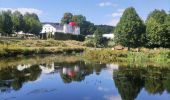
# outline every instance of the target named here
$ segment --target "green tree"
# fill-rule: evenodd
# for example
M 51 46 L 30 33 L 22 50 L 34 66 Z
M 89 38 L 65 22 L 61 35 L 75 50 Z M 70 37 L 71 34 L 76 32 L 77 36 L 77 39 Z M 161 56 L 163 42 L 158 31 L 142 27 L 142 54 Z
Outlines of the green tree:
M 97 47 L 101 47 L 103 42 L 102 39 L 103 41 L 102 33 L 103 35 L 103 33 L 102 29 L 99 28 L 98 27 L 94 33 L 94 38 L 95 46 Z
M 82 15 L 75 15 L 72 17 L 72 21 L 77 23 L 78 26 L 81 26 L 82 25 L 85 20 L 86 22 L 86 17 Z
M 2 12 L 0 12 L 0 33 L 2 33 L 3 32 L 2 27 L 3 23 L 2 25 Z
M 0 17 L 2 17 L 1 21 L 2 23 L 2 27 L 3 35 L 8 35 L 12 33 L 12 29 L 13 25 L 11 15 L 11 11 L 3 11 L 1 12 L 2 16 Z
M 61 24 L 67 24 L 72 21 L 73 14 L 68 12 L 66 13 L 65 13 L 61 20 Z
M 23 16 L 20 12 L 16 11 L 12 14 L 13 30 L 14 32 L 18 32 L 22 30 L 23 30 L 24 23 Z
M 167 15 L 165 11 L 163 10 L 158 10 L 156 9 L 148 15 L 146 23 L 150 18 L 151 18 L 155 19 L 157 23 L 163 24 L 165 21 L 165 19 Z
M 168 34 L 167 29 L 167 25 L 165 23 L 166 17 L 167 15 L 165 11 L 163 10 L 159 11 L 161 10 L 154 10 L 154 11 L 150 13 L 146 21 L 146 30 L 147 46 L 150 47 L 166 47 L 168 43 L 168 39 L 167 36 Z
M 166 18 L 165 23 L 167 27 L 167 37 L 166 35 L 167 43 L 167 47 L 170 48 L 170 14 L 168 14 Z
M 80 29 L 81 32 L 79 32 L 83 35 L 86 35 L 93 34 L 96 29 L 94 24 L 88 21 L 86 21 L 86 17 L 82 15 L 74 15 L 72 19 L 72 21 L 76 22 L 78 26 L 80 26 L 81 31 Z
M 103 25 L 95 25 L 96 28 L 101 28 L 103 30 L 103 34 L 108 34 L 113 33 L 111 32 L 115 29 L 114 28 L 113 26 Z
M 36 14 L 32 14 L 26 13 L 24 16 L 24 24 L 25 22 L 24 28 L 24 32 L 27 33 L 39 34 L 41 30 L 42 26 L 41 22 L 39 20 L 38 16 Z
M 94 33 L 96 29 L 95 25 L 92 23 L 88 21 L 85 21 L 81 24 L 80 29 L 80 33 L 83 35 L 90 35 Z
M 129 7 L 131 8 L 127 8 L 124 12 L 121 18 L 119 23 L 117 25 L 114 32 L 115 34 L 115 42 L 116 44 L 120 44 L 124 46 L 132 47 L 136 47 L 141 46 L 142 42 L 141 38 L 143 34 L 144 32 L 145 34 L 145 26 L 143 22 L 140 18 L 137 13 L 133 7 Z

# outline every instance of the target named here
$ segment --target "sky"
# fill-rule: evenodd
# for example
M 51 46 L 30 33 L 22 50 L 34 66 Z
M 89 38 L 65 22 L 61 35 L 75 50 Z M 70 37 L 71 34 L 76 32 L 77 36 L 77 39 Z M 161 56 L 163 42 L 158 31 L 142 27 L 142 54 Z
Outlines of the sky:
M 87 20 L 92 22 L 97 25 L 101 24 L 106 25 L 110 25 L 114 26 L 118 23 L 121 16 L 124 10 L 128 7 L 134 7 L 141 18 L 144 20 L 146 19 L 149 13 L 155 9 L 163 9 L 167 12 L 169 12 L 170 10 L 170 0 L 0 0 L 0 10 L 5 10 L 9 9 L 13 11 L 18 10 L 24 14 L 25 12 L 36 13 L 38 14 L 41 21 L 44 22 L 60 22 L 60 21 L 62 17 L 65 12 L 70 12 L 77 15 L 77 14 L 81 14 L 86 17 Z

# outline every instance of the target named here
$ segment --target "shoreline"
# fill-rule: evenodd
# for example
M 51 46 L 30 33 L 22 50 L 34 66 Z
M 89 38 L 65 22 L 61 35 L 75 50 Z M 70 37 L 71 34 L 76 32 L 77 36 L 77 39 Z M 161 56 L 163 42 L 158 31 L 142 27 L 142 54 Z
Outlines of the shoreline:
M 12 57 L 23 56 L 33 55 L 48 54 L 72 54 L 81 53 L 87 48 L 85 47 L 84 47 L 82 42 L 74 41 L 64 41 L 48 40 L 0 40 L 0 58 Z
M 152 65 L 157 64 L 161 65 L 162 66 L 170 66 L 167 64 L 170 64 L 170 49 L 161 48 L 153 49 L 141 48 L 138 50 L 131 48 L 131 50 L 130 51 L 126 50 L 114 50 L 110 48 L 91 48 L 84 46 L 83 42 L 76 41 L 72 41 L 68 40 L 69 41 L 48 40 L 0 40 L 0 59 L 4 59 L 12 57 L 22 57 L 44 55 L 71 55 L 69 54 L 75 55 L 80 54 L 82 55 L 78 55 L 83 59 L 95 62 L 104 63 L 120 63 L 137 64 L 140 66 L 146 63 L 152 63 Z
M 101 63 L 117 63 L 128 64 L 132 66 L 138 67 L 139 66 L 144 66 L 145 68 L 145 64 L 147 65 L 149 64 L 155 66 L 160 65 L 158 66 L 165 67 L 170 67 L 170 49 L 165 49 L 155 50 L 151 49 L 150 51 L 142 51 L 142 50 L 138 52 L 130 51 L 119 50 L 103 49 L 97 49 L 95 50 L 87 50 L 83 53 L 82 57 L 88 61 L 91 61 Z

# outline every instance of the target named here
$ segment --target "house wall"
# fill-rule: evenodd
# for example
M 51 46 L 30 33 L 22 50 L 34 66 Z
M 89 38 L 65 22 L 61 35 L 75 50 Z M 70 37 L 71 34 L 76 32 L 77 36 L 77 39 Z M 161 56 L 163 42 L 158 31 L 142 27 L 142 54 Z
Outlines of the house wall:
M 110 39 L 114 39 L 114 34 L 112 33 L 110 34 L 103 34 L 103 37 Z
M 73 27 L 68 24 L 66 24 L 63 26 L 63 30 L 57 30 L 56 28 L 49 24 L 44 24 L 46 25 L 43 25 L 41 33 L 49 33 L 50 32 L 54 35 L 55 32 L 70 33 L 72 34 L 79 35 L 80 33 L 80 27 Z
M 47 25 L 43 25 L 41 33 L 47 33 L 51 32 L 53 34 L 58 31 L 51 25 L 49 24 L 45 24 Z
M 80 33 L 80 27 L 76 27 L 78 26 L 74 27 L 70 26 L 69 24 L 65 24 L 63 27 L 63 32 L 66 33 L 71 33 L 77 35 L 81 34 Z

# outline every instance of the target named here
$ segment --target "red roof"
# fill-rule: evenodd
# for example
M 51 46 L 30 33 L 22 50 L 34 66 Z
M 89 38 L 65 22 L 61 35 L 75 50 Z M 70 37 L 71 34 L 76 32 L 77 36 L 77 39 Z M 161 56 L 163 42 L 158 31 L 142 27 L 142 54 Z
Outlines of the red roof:
M 72 26 L 76 26 L 78 24 L 75 22 L 70 22 L 69 25 Z
M 68 72 L 68 75 L 71 77 L 73 77 L 77 74 L 73 71 L 69 71 L 71 72 Z

